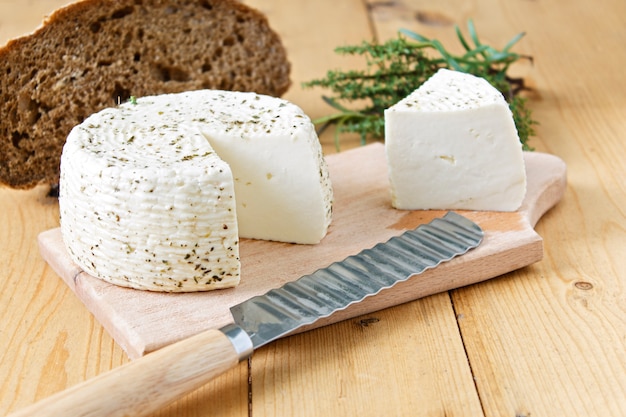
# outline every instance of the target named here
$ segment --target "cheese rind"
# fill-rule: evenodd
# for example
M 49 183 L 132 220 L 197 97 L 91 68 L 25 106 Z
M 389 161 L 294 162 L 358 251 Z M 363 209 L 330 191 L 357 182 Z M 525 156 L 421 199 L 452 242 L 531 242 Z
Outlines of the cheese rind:
M 148 97 L 94 114 L 72 130 L 66 141 L 61 162 L 60 198 L 61 228 L 64 241 L 73 260 L 88 273 L 118 285 L 158 291 L 201 291 L 236 286 L 240 279 L 239 236 L 300 243 L 317 243 L 323 238 L 330 223 L 332 192 L 328 171 L 312 124 L 297 106 L 283 100 L 255 94 L 204 90 L 170 95 Z
M 410 95 L 385 111 L 385 143 L 389 172 L 392 206 L 399 209 L 452 209 L 506 211 L 516 211 L 520 206 L 526 193 L 526 176 L 522 148 L 509 107 L 501 94 L 484 79 L 468 74 L 443 69 L 439 71 Z

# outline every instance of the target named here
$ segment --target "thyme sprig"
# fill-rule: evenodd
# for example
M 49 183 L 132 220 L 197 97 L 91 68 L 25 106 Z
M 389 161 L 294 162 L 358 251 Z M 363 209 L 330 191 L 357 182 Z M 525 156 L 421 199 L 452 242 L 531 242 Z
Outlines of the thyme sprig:
M 302 83 L 305 88 L 320 87 L 329 89 L 335 94 L 331 97 L 323 95 L 323 100 L 339 112 L 312 121 L 317 125 L 322 125 L 322 130 L 331 125 L 336 125 L 335 145 L 339 150 L 339 134 L 349 132 L 359 134 L 363 145 L 369 137 L 381 140 L 384 136 L 384 111 L 411 93 L 441 68 L 460 71 L 483 77 L 502 93 L 511 108 L 522 146 L 526 150 L 531 150 L 527 143 L 530 137 L 536 135 L 533 126 L 538 123 L 533 119 L 525 99 L 518 94 L 527 88 L 523 79 L 509 76 L 507 72 L 512 64 L 522 59 L 533 60 L 530 56 L 520 55 L 510 50 L 525 34 L 517 34 L 500 50 L 482 43 L 471 20 L 468 25 L 469 40 L 464 36 L 459 27 L 455 27 L 457 36 L 465 51 L 462 55 L 452 54 L 438 41 L 405 29 L 399 31 L 397 37 L 384 43 L 364 42 L 360 45 L 342 46 L 335 49 L 337 54 L 365 56 L 367 66 L 365 70 L 329 70 L 324 78 Z

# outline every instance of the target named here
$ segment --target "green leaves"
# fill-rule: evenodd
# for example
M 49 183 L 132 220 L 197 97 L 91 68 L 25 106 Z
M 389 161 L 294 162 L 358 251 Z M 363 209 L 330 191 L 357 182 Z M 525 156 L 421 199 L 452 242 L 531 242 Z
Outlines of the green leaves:
M 518 93 L 526 88 L 523 79 L 509 77 L 506 72 L 512 64 L 523 58 L 532 58 L 511 52 L 511 48 L 523 38 L 523 32 L 517 35 L 507 43 L 501 51 L 480 42 L 472 20 L 468 24 L 469 40 L 464 36 L 459 27 L 455 28 L 459 41 L 465 50 L 464 55 L 454 55 L 447 51 L 441 42 L 404 29 L 400 30 L 397 38 L 384 43 L 364 42 L 359 45 L 337 47 L 334 52 L 343 55 L 358 55 L 366 58 L 365 70 L 328 71 L 325 78 L 302 83 L 304 88 L 319 87 L 328 89 L 335 95 L 331 97 L 323 96 L 324 101 L 339 112 L 313 121 L 322 125 L 322 129 L 332 124 L 336 125 L 335 144 L 338 150 L 340 143 L 339 134 L 349 132 L 359 134 L 364 145 L 368 137 L 381 140 L 384 136 L 384 110 L 406 97 L 441 68 L 445 68 L 470 73 L 484 78 L 503 94 L 511 108 L 521 141 L 525 149 L 531 149 L 527 144 L 528 138 L 534 135 L 533 125 L 537 123 L 532 119 L 525 100 L 518 97 Z

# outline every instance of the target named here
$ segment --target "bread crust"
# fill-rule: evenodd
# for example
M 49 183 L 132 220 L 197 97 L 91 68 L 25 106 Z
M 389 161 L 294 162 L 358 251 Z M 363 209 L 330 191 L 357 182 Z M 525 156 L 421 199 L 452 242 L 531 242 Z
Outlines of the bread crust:
M 58 184 L 60 156 L 65 139 L 70 130 L 92 113 L 128 100 L 130 96 L 142 96 L 202 89 L 249 91 L 275 96 L 283 95 L 290 86 L 290 66 L 285 48 L 263 14 L 234 0 L 82 0 L 59 9 L 49 16 L 34 33 L 10 41 L 0 49 L 0 109 L 0 183 L 14 188 L 27 189 L 42 183 Z

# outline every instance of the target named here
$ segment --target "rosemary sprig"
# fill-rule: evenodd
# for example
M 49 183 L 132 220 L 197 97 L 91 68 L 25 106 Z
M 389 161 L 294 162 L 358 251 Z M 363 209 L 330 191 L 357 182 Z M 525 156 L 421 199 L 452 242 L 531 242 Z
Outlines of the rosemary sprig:
M 469 42 L 457 25 L 456 34 L 465 51 L 463 55 L 455 55 L 447 51 L 441 42 L 404 29 L 400 30 L 397 37 L 384 43 L 364 42 L 360 45 L 337 47 L 334 52 L 345 55 L 358 55 L 366 57 L 366 70 L 328 71 L 325 78 L 302 83 L 304 88 L 319 87 L 330 89 L 334 93 L 333 97 L 323 96 L 323 100 L 339 112 L 314 120 L 314 124 L 321 124 L 323 129 L 332 124 L 336 125 L 335 145 L 339 150 L 339 134 L 349 132 L 360 134 L 362 144 L 366 143 L 368 137 L 379 139 L 384 138 L 384 110 L 406 97 L 441 68 L 445 68 L 470 73 L 484 78 L 502 93 L 510 106 L 522 145 L 525 150 L 531 150 L 527 143 L 530 137 L 536 135 L 533 126 L 538 123 L 532 118 L 525 99 L 518 94 L 527 88 L 523 79 L 510 77 L 507 72 L 512 64 L 523 58 L 533 61 L 531 57 L 511 52 L 512 47 L 525 35 L 521 32 L 508 42 L 502 50 L 498 50 L 480 41 L 471 19 L 468 23 Z M 352 109 L 341 103 L 350 103 L 354 106 L 362 106 Z

